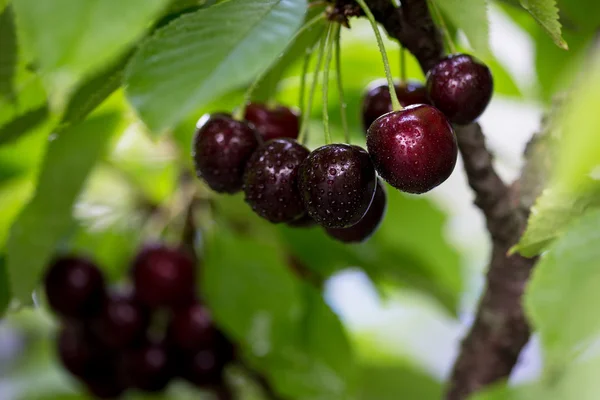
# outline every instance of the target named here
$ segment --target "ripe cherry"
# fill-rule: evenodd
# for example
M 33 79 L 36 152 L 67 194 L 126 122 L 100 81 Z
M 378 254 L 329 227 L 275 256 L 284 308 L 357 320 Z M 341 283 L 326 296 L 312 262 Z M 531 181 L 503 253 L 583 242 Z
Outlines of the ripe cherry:
M 164 306 L 175 308 L 190 304 L 194 297 L 195 285 L 195 270 L 193 261 L 187 254 L 180 250 L 160 245 L 151 245 L 141 250 L 134 261 L 132 272 L 136 296 L 141 303 L 153 308 Z
M 245 200 L 258 215 L 274 223 L 287 222 L 293 221 L 306 213 L 297 186 L 298 165 L 311 153 L 308 149 L 294 140 L 286 138 L 272 140 L 266 143 L 255 152 L 247 163 L 244 179 L 244 186 Z
M 189 351 L 194 351 L 202 348 L 213 342 L 217 335 L 216 329 L 208 309 L 200 303 L 194 303 L 194 304 L 176 311 L 170 324 L 168 332 L 169 342 L 180 350 Z
M 87 388 L 87 389 L 95 398 L 104 399 L 113 399 L 118 398 L 123 395 L 127 388 L 125 384 L 113 368 L 112 370 L 105 370 L 102 375 L 92 378 L 83 380 Z
M 67 322 L 60 331 L 57 340 L 57 352 L 60 360 L 65 369 L 75 376 L 84 379 L 93 379 L 105 373 L 106 369 L 113 369 L 113 360 L 112 356 L 90 333 L 84 326 L 77 323 Z
M 133 294 L 117 294 L 115 293 L 108 296 L 106 300 L 99 316 L 92 321 L 91 328 L 94 334 L 101 343 L 108 348 L 115 349 L 122 349 L 143 338 L 150 323 L 150 317 L 149 310 L 138 301 Z
M 244 118 L 254 126 L 261 135 L 264 141 L 285 137 L 295 139 L 299 136 L 300 123 L 299 114 L 296 110 L 280 105 L 272 108 L 264 104 L 256 103 L 251 103 L 246 106 Z
M 123 355 L 122 366 L 122 371 L 125 381 L 131 386 L 147 392 L 158 392 L 164 390 L 175 374 L 175 364 L 168 347 L 164 342 L 149 342 L 130 349 Z
M 365 216 L 356 224 L 348 228 L 334 229 L 336 228 L 327 228 L 326 231 L 328 235 L 342 242 L 349 243 L 358 243 L 366 241 L 377 229 L 382 221 L 384 216 L 387 204 L 387 198 L 384 186 L 380 180 L 378 180 L 374 198 Z
M 220 113 L 208 117 L 204 117 L 199 121 L 193 144 L 193 158 L 198 177 L 202 179 L 215 191 L 225 193 L 235 193 L 242 189 L 245 164 L 259 144 L 259 136 L 255 129 L 244 122 L 235 120 L 226 114 Z
M 392 104 L 387 82 L 384 80 L 378 80 L 371 83 L 363 97 L 362 106 L 362 116 L 363 126 L 366 131 L 374 121 L 382 115 L 392 111 Z M 395 83 L 395 88 L 400 104 L 404 107 L 415 104 L 429 104 L 425 87 L 421 83 L 414 81 Z
M 95 264 L 85 258 L 73 257 L 62 257 L 55 260 L 49 268 L 45 277 L 45 289 L 50 307 L 56 312 L 64 317 L 81 318 L 87 318 L 95 316 L 101 308 L 105 293 L 105 284 L 102 274 Z
M 429 191 L 443 182 L 449 177 L 453 170 L 457 159 L 457 143 L 452 127 L 442 113 L 434 107 L 426 105 L 413 105 L 399 111 L 386 114 L 376 120 L 369 129 L 367 135 L 367 146 L 374 164 L 381 177 L 394 187 L 405 192 L 420 194 Z
M 308 213 L 316 222 L 325 227 L 332 228 L 342 228 L 351 226 L 359 222 L 366 212 L 374 196 L 376 185 L 376 175 L 374 167 L 367 152 L 358 146 L 343 144 L 329 144 L 321 147 L 312 152 L 302 163 L 299 170 L 299 187 L 303 202 Z
M 232 344 L 224 335 L 219 332 L 211 342 L 207 343 L 205 347 L 192 351 L 181 352 L 179 357 L 180 373 L 182 377 L 191 383 L 201 387 L 211 385 L 218 384 L 221 380 L 223 371 L 226 365 L 234 359 L 234 350 Z
M 480 116 L 486 108 L 492 96 L 493 90 L 493 78 L 491 72 L 487 66 L 475 58 L 464 54 L 458 54 L 449 56 L 441 61 L 430 70 L 427 75 L 427 92 L 432 104 L 445 114 L 450 121 L 457 124 L 467 124 L 472 122 Z

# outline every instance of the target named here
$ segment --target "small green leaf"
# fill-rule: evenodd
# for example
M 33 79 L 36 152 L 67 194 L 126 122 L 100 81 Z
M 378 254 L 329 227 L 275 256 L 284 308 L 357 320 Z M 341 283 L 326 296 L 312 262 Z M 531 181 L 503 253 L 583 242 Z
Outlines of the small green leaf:
M 18 116 L 0 127 L 0 145 L 4 145 L 17 140 L 45 121 L 46 121 L 49 115 L 49 111 L 46 104 L 42 106 Z
M 432 0 L 440 7 L 443 12 L 457 28 L 462 30 L 465 34 L 475 52 L 479 53 L 484 58 L 490 54 L 489 43 L 489 24 L 487 0 Z
M 568 46 L 561 33 L 561 25 L 559 21 L 559 10 L 556 4 L 556 0 L 520 0 L 522 7 L 526 9 L 544 29 L 552 39 L 558 47 L 567 50 Z
M 541 339 L 545 354 L 546 367 L 550 370 L 560 368 L 574 358 L 597 338 L 600 333 L 600 316 L 595 308 L 589 305 L 596 304 L 600 290 L 600 245 L 600 228 L 600 211 L 596 210 L 585 214 L 565 232 L 563 236 L 552 245 L 537 265 L 525 297 L 525 306 Z
M 141 46 L 129 65 L 126 76 L 128 97 L 150 129 L 158 133 L 176 124 L 190 112 L 211 100 L 247 82 L 268 67 L 284 48 L 303 20 L 307 7 L 306 0 L 264 0 L 258 1 L 232 0 L 196 12 L 184 15 L 161 29 Z
M 19 30 L 28 47 L 32 49 L 54 106 L 61 110 L 66 104 L 70 93 L 80 81 L 113 61 L 147 30 L 166 4 L 168 0 L 82 0 L 13 0 Z
M 72 225 L 72 207 L 90 171 L 100 156 L 111 135 L 118 125 L 120 118 L 118 114 L 108 113 L 92 117 L 59 133 L 57 137 L 49 143 L 38 180 L 36 193 L 14 223 L 7 244 L 7 269 L 13 294 L 20 302 L 27 304 L 31 303 L 31 293 L 36 288 L 46 264 L 52 256 L 56 246 Z
M 0 95 L 10 100 L 14 100 L 15 91 L 14 86 L 14 82 L 17 65 L 17 43 L 16 32 L 12 7 L 6 7 L 3 11 L 0 7 L 0 49 L 2 49 L 0 52 Z

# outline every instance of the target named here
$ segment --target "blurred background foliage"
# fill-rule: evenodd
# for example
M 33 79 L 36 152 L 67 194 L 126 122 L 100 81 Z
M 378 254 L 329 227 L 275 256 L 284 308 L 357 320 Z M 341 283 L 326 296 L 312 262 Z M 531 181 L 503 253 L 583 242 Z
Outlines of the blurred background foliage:
M 179 14 L 193 12 L 216 1 L 172 0 L 109 1 L 94 9 L 94 18 L 84 29 L 71 24 L 81 10 L 68 1 L 5 0 L 0 2 L 0 235 L 2 254 L 0 270 L 0 399 L 83 399 L 87 395 L 59 368 L 54 351 L 55 320 L 47 311 L 43 293 L 36 289 L 48 258 L 58 251 L 72 251 L 93 256 L 113 283 L 126 282 L 129 263 L 140 243 L 153 240 L 175 241 L 181 228 L 191 169 L 190 145 L 198 117 L 208 112 L 233 110 L 239 107 L 251 78 L 231 85 L 186 114 L 170 128 L 151 131 L 139 118 L 122 87 L 126 65 L 138 39 L 151 35 L 157 26 L 178 24 Z M 219 324 L 243 346 L 247 358 L 270 378 L 282 394 L 295 399 L 440 399 L 444 379 L 479 292 L 489 244 L 482 233 L 480 220 L 467 221 L 456 229 L 457 199 L 469 205 L 471 195 L 461 179 L 452 181 L 431 196 L 407 196 L 388 187 L 388 211 L 383 225 L 367 243 L 349 246 L 333 241 L 318 228 L 300 229 L 272 225 L 254 215 L 239 196 L 218 196 L 199 184 L 198 239 L 203 277 L 199 285 Z M 553 351 L 552 373 L 567 362 L 557 329 L 545 314 L 557 293 L 543 293 L 560 276 L 573 286 L 560 299 L 573 299 L 582 308 L 597 299 L 596 285 L 576 296 L 574 286 L 591 278 L 583 272 L 575 282 L 559 268 L 572 239 L 591 234 L 598 225 L 591 222 L 570 228 L 570 220 L 597 204 L 595 183 L 565 187 L 598 162 L 597 110 L 600 80 L 588 62 L 600 24 L 600 3 L 594 0 L 558 0 L 568 53 L 555 45 L 545 32 L 516 1 L 492 1 L 482 12 L 491 15 L 492 46 L 488 46 L 488 17 L 467 23 L 442 6 L 448 28 L 461 50 L 474 52 L 490 66 L 496 83 L 492 107 L 533 107 L 535 120 L 556 94 L 572 86 L 578 79 L 591 80 L 579 88 L 581 97 L 562 132 L 573 132 L 570 153 L 558 158 L 566 166 L 587 147 L 590 153 L 578 170 L 558 176 L 536 206 L 542 209 L 517 249 L 534 255 L 555 245 L 539 274 L 552 282 L 534 284 L 528 306 L 537 325 L 551 330 L 540 340 Z M 342 76 L 347 104 L 342 105 L 332 89 L 328 104 L 334 141 L 342 141 L 341 106 L 347 109 L 353 143 L 365 146 L 359 111 L 364 88 L 373 80 L 383 78 L 383 68 L 370 26 L 363 20 L 351 20 L 351 29 L 342 32 Z M 303 55 L 325 28 L 318 24 L 301 36 L 263 79 L 255 98 L 297 107 Z M 530 52 L 532 74 L 520 74 L 511 59 L 510 44 L 500 45 L 507 26 L 528 44 L 511 56 Z M 323 145 L 320 84 L 309 118 L 309 148 Z M 260 392 L 242 370 L 233 366 L 228 373 L 243 399 L 262 399 Z M 130 395 L 134 398 L 198 399 L 197 392 L 180 382 L 162 396 Z M 582 336 L 567 336 L 565 346 L 595 337 L 598 327 L 584 313 L 580 320 Z M 481 399 L 523 398 L 543 388 L 517 390 L 500 388 Z M 398 44 L 385 40 L 392 70 L 400 74 Z M 409 56 L 406 73 L 411 79 L 424 80 L 416 60 Z M 524 144 L 532 132 L 523 129 L 504 138 Z M 540 374 L 539 358 L 533 353 L 531 361 L 529 381 Z M 81 43 L 74 42 L 70 52 L 60 47 L 80 28 Z M 577 387 L 573 371 L 566 370 L 563 387 Z M 581 250 L 581 266 L 589 265 L 591 244 Z M 456 236 L 476 225 L 477 240 Z M 569 217 L 557 222 L 559 214 L 583 202 Z M 308 275 L 301 280 L 291 266 L 300 264 Z M 483 121 L 484 127 L 503 124 L 502 117 Z M 105 23 L 107 18 L 119 20 L 108 29 Z M 188 62 L 201 63 L 193 51 Z M 561 241 L 551 244 L 563 232 L 568 232 Z M 267 324 L 257 333 L 257 321 Z M 563 308 L 559 317 L 571 313 Z M 446 196 L 453 190 L 461 196 Z

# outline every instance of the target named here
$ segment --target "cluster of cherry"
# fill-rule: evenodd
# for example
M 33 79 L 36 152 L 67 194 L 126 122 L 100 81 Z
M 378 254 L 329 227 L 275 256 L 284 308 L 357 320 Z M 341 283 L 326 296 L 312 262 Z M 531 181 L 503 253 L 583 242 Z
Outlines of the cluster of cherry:
M 84 384 L 90 393 L 98 398 L 115 398 L 132 389 L 148 392 L 161 392 L 175 378 L 180 377 L 199 387 L 210 388 L 220 384 L 224 367 L 235 358 L 233 345 L 215 326 L 207 309 L 195 296 L 195 269 L 193 261 L 182 251 L 164 246 L 148 246 L 140 251 L 132 265 L 131 274 L 133 287 L 121 292 L 107 289 L 102 272 L 92 261 L 79 257 L 62 257 L 55 260 L 49 268 L 45 278 L 45 288 L 49 305 L 61 318 L 62 327 L 57 340 L 58 356 L 65 369 Z
M 395 87 L 404 110 L 392 111 L 392 102 L 387 85 L 376 85 L 368 90 L 363 103 L 363 120 L 367 136 L 367 151 L 358 146 L 346 144 L 329 144 L 312 151 L 296 141 L 299 131 L 298 114 L 283 106 L 272 109 L 260 104 L 247 105 L 243 122 L 226 113 L 211 114 L 199 120 L 193 146 L 193 156 L 197 174 L 215 191 L 225 193 L 244 191 L 246 201 L 257 214 L 274 223 L 285 223 L 295 226 L 319 224 L 333 237 L 344 242 L 360 242 L 366 240 L 377 228 L 385 213 L 386 194 L 377 174 L 392 186 L 404 192 L 419 194 L 431 190 L 446 180 L 454 169 L 458 154 L 456 138 L 451 123 L 468 124 L 480 116 L 488 105 L 493 91 L 493 79 L 488 67 L 470 55 L 458 54 L 443 59 L 427 73 L 427 85 L 403 82 Z

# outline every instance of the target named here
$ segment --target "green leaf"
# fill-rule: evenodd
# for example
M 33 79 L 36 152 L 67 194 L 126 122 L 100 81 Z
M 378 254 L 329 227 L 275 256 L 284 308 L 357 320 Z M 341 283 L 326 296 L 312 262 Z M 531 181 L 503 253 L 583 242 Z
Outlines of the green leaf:
M 291 273 L 286 266 L 276 247 L 239 236 L 235 236 L 222 228 L 208 239 L 206 246 L 206 257 L 203 268 L 202 291 L 216 319 L 231 336 L 248 346 L 254 355 L 263 357 L 272 352 L 274 347 L 293 334 L 293 329 L 301 311 L 301 294 Z
M 77 123 L 81 121 L 92 111 L 122 85 L 125 67 L 131 54 L 127 54 L 114 64 L 94 75 L 81 84 L 73 93 L 65 110 L 61 120 L 61 124 L 66 124 Z
M 341 269 L 352 266 L 362 268 L 375 282 L 385 282 L 412 288 L 432 296 L 440 302 L 452 315 L 456 314 L 463 286 L 460 257 L 444 237 L 444 226 L 447 218 L 426 199 L 406 196 L 387 185 L 388 205 L 385 217 L 378 231 L 365 243 L 353 245 L 345 245 L 330 238 L 320 229 L 294 229 L 281 226 L 280 231 L 288 249 L 305 265 L 322 276 L 328 276 Z M 419 226 L 418 230 L 409 227 Z
M 49 115 L 49 111 L 47 105 L 44 105 L 18 116 L 0 127 L 0 145 L 4 145 L 17 140 L 48 119 Z
M 487 0 L 433 0 L 437 5 L 456 27 L 462 30 L 465 34 L 475 52 L 479 53 L 483 57 L 490 55 L 489 40 L 489 23 L 487 5 Z
M 559 21 L 559 11 L 556 5 L 556 0 L 520 0 L 522 7 L 526 9 L 544 29 L 558 47 L 567 50 L 568 48 L 567 42 L 564 40 L 561 34 L 561 25 Z
M 141 46 L 129 65 L 126 76 L 128 97 L 150 129 L 155 132 L 160 132 L 172 126 L 185 117 L 189 112 L 213 99 L 247 82 L 268 67 L 284 48 L 303 20 L 307 7 L 306 0 L 264 0 L 258 1 L 232 0 L 196 12 L 184 15 L 160 30 Z
M 519 242 L 511 251 L 517 251 L 525 257 L 532 257 L 540 253 L 557 238 L 561 236 L 572 221 L 582 215 L 586 210 L 600 206 L 600 191 L 592 191 L 584 194 L 580 194 L 569 192 L 555 188 L 547 188 L 536 201 L 532 209 L 527 228 Z
M 0 95 L 8 99 L 13 100 L 15 92 L 14 83 L 17 65 L 17 43 L 16 32 L 12 7 L 6 7 L 3 11 L 0 7 L 0 49 L 2 49 L 0 52 Z
M 120 120 L 119 115 L 111 113 L 96 116 L 60 132 L 56 138 L 49 143 L 38 180 L 36 193 L 14 223 L 7 244 L 7 269 L 14 297 L 21 302 L 27 304 L 31 302 L 31 293 L 36 287 L 46 264 L 53 255 L 56 246 L 72 225 L 72 207 L 90 171 L 102 153 L 105 146 Z
M 440 382 L 425 373 L 407 365 L 401 364 L 395 365 L 366 365 L 361 368 L 359 373 L 360 379 L 358 395 L 356 400 L 397 400 L 400 393 L 402 398 L 424 400 L 437 400 L 442 398 L 442 386 Z
M 544 350 L 547 369 L 552 370 L 561 367 L 574 358 L 596 339 L 600 331 L 600 317 L 591 304 L 596 304 L 600 290 L 600 245 L 600 229 L 600 210 L 595 210 L 587 213 L 571 226 L 562 237 L 553 244 L 537 265 L 525 297 L 525 306 L 540 337 Z
M 148 29 L 151 23 L 159 14 L 166 4 L 168 0 L 88 0 L 84 1 L 76 0 L 13 0 L 19 29 L 28 47 L 32 49 L 40 68 L 41 73 L 51 96 L 52 104 L 60 110 L 66 105 L 69 94 L 81 80 L 113 61 Z

